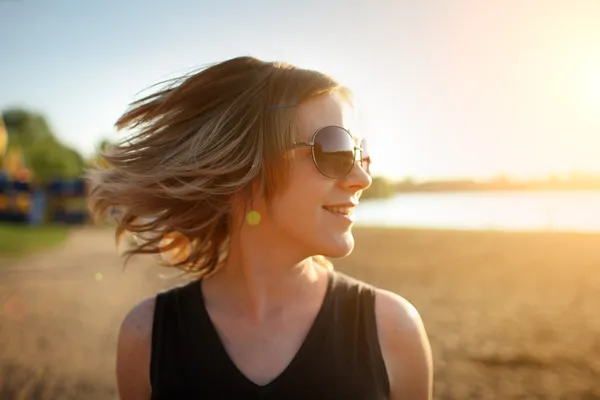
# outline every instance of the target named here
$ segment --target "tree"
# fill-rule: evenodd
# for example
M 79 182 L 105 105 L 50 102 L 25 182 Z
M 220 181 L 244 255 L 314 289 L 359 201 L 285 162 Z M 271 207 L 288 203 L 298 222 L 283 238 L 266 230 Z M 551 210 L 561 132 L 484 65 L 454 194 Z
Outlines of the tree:
M 79 153 L 60 142 L 51 131 L 45 119 L 42 115 L 23 109 L 15 108 L 3 111 L 3 117 L 8 135 L 8 149 L 22 154 L 23 162 L 31 171 L 34 180 L 44 182 L 54 178 L 72 178 L 80 176 L 83 172 L 85 163 L 82 157 Z

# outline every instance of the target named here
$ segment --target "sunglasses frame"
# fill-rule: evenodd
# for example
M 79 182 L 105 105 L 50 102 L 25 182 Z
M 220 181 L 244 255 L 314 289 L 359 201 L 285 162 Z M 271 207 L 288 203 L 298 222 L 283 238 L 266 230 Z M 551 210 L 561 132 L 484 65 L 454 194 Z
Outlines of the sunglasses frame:
M 360 157 L 359 162 L 361 167 L 366 173 L 370 175 L 370 171 L 364 169 L 364 162 L 366 161 L 370 164 L 371 161 L 369 156 L 364 157 L 365 148 L 364 150 L 365 139 L 361 139 L 359 146 L 353 146 L 353 163 L 345 174 L 340 177 L 335 177 L 325 174 L 319 167 L 317 162 L 314 148 L 316 143 L 315 140 L 317 136 L 323 129 L 330 128 L 338 128 L 344 131 L 349 135 L 353 142 L 355 142 L 355 137 L 345 128 L 335 125 L 329 125 L 319 128 L 313 135 L 311 141 L 301 141 L 292 143 L 294 148 L 305 147 L 311 147 L 313 162 L 318 171 L 324 176 L 331 179 L 343 179 L 348 176 L 356 164 L 357 158 L 357 152 L 360 151 Z

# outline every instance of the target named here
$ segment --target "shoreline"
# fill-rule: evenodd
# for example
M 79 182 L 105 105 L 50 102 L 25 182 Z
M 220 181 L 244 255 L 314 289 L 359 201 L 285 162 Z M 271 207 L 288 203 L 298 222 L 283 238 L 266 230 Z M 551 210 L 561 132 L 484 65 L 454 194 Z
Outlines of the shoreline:
M 441 227 L 438 228 L 434 227 L 407 226 L 383 225 L 357 224 L 352 228 L 353 232 L 357 230 L 373 231 L 380 230 L 411 232 L 429 232 L 467 234 L 513 234 L 518 235 L 522 234 L 531 235 L 573 235 L 596 236 L 600 237 L 600 230 L 596 231 L 580 230 L 562 230 L 556 229 L 552 230 L 530 229 L 511 229 L 491 228 L 485 229 L 463 228 L 453 227 L 455 228 Z

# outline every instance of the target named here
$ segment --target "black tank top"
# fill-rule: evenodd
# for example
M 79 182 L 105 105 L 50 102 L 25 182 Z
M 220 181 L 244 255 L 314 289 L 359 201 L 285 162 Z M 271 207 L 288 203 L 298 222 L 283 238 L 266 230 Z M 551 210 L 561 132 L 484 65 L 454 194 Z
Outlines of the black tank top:
M 327 289 L 322 305 L 302 345 L 290 364 L 276 379 L 261 387 L 245 377 L 230 359 L 206 310 L 198 280 L 174 288 L 157 295 L 153 326 L 150 377 L 152 388 L 152 400 L 200 399 L 205 400 L 241 399 L 332 400 L 372 400 L 389 399 L 389 383 L 378 339 L 374 309 L 375 292 L 372 286 L 338 272 L 331 272 Z

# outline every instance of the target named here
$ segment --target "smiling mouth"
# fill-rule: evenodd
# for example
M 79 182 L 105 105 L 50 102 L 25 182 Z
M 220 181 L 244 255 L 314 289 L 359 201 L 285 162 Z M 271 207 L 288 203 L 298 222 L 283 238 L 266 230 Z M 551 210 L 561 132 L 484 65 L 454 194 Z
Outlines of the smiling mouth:
M 324 206 L 323 209 L 333 214 L 348 218 L 352 218 L 354 215 L 354 207 L 334 206 L 328 207 L 330 206 Z

